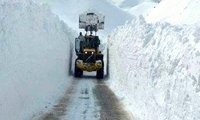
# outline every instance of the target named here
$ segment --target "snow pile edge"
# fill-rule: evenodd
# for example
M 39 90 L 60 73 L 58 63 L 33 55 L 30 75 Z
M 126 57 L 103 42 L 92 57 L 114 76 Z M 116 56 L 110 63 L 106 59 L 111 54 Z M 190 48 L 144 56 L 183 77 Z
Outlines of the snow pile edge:
M 200 25 L 186 26 L 174 26 L 167 23 L 148 24 L 141 15 L 139 19 L 134 19 L 131 23 L 127 23 L 123 26 L 119 27 L 110 34 L 108 38 L 110 53 L 110 76 L 111 80 L 109 84 L 112 90 L 123 100 L 127 107 L 137 119 L 146 120 L 162 120 L 166 119 L 171 120 L 191 120 L 200 119 L 200 115 L 199 111 L 200 103 L 198 102 L 200 99 L 200 50 Z
M 37 111 L 41 110 L 45 110 L 49 108 L 56 100 L 64 89 L 66 85 L 66 81 L 68 73 L 69 63 L 70 39 L 72 38 L 71 29 L 68 28 L 64 22 L 59 20 L 58 16 L 54 15 L 51 11 L 48 5 L 42 5 L 40 6 L 32 2 L 26 2 L 25 0 L 5 1 L 1 0 L 0 4 L 0 74 L 0 119 L 5 120 L 18 120 L 29 119 L 28 117 Z

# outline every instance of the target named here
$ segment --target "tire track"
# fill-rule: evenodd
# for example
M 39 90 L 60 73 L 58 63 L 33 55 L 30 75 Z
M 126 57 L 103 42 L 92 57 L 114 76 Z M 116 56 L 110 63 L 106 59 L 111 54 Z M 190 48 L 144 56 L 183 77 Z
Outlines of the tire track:
M 69 85 L 66 91 L 61 98 L 57 104 L 53 106 L 52 110 L 44 114 L 36 120 L 133 120 L 133 118 L 128 112 L 123 109 L 123 104 L 118 100 L 113 91 L 111 91 L 104 81 L 97 80 L 95 79 L 84 78 L 82 79 L 74 79 Z
M 67 110 L 68 105 L 71 103 L 73 96 L 75 93 L 79 80 L 75 80 L 77 79 L 73 80 L 72 81 L 71 85 L 69 85 L 69 87 L 66 91 L 62 98 L 59 101 L 57 105 L 54 105 L 53 109 L 49 112 L 42 116 L 39 120 L 60 120 L 60 119 L 63 115 L 64 117 Z
M 70 105 L 69 108 L 66 113 L 66 117 L 65 115 L 62 120 L 99 120 L 100 118 L 100 106 L 98 105 L 98 101 L 94 93 L 93 94 L 93 89 L 94 89 L 97 83 L 95 79 L 82 78 L 79 82 L 77 88 L 76 92 L 74 96 L 73 101 Z
M 101 111 L 100 112 L 101 116 L 100 120 L 133 120 L 129 114 L 123 109 L 123 105 L 122 104 L 117 98 L 113 92 L 113 91 L 110 90 L 106 84 L 105 86 L 105 83 L 101 81 L 99 81 L 98 84 L 94 90 L 94 92 L 96 95 L 98 100 L 101 107 Z

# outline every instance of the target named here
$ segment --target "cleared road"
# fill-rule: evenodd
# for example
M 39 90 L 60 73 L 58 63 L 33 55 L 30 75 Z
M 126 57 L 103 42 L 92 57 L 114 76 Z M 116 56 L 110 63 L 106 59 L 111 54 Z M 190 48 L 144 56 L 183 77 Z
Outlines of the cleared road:
M 63 96 L 60 100 L 56 106 L 55 104 L 52 110 L 50 110 L 52 111 L 41 116 L 39 120 L 132 120 L 128 113 L 123 109 L 123 106 L 119 101 L 111 90 L 105 85 L 104 81 L 100 81 L 95 79 L 96 78 L 89 77 L 79 78 L 74 78 Z

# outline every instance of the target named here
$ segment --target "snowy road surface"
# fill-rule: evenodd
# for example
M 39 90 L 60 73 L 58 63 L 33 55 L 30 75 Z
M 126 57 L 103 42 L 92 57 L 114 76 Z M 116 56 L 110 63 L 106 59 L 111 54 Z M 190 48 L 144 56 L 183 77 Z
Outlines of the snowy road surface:
M 122 105 L 111 90 L 107 87 L 104 81 L 99 81 L 91 77 L 86 77 L 82 78 L 74 78 L 66 89 L 66 91 L 63 95 L 63 96 L 60 100 L 53 108 L 50 112 L 46 113 L 39 118 L 39 120 L 131 120 L 131 118 L 129 114 L 123 109 Z

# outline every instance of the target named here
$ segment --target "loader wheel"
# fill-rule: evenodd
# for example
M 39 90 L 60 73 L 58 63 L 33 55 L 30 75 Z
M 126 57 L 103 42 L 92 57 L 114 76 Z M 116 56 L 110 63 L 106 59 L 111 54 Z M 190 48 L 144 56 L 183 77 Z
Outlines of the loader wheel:
M 75 60 L 74 74 L 74 77 L 82 77 L 83 73 L 83 71 L 77 67 L 76 62 Z
M 102 59 L 102 68 L 98 70 L 97 69 L 96 78 L 101 79 L 103 79 L 104 75 L 104 63 Z

